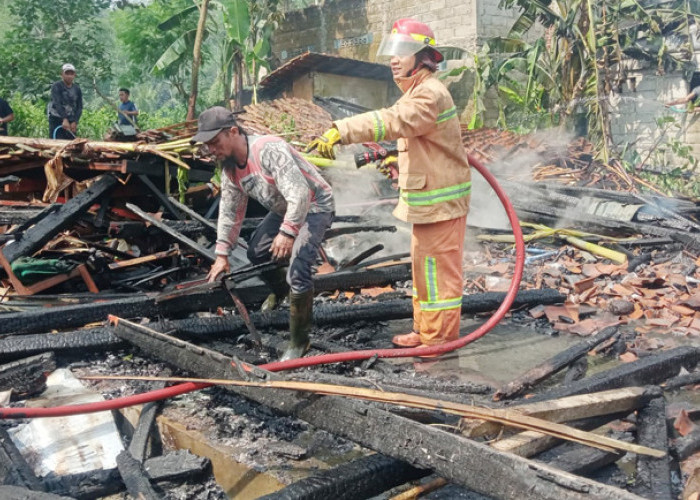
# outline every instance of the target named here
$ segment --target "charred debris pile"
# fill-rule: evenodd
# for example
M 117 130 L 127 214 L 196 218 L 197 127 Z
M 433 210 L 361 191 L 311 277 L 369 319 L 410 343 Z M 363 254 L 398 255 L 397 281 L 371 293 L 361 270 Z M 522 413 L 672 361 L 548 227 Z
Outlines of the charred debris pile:
M 400 364 L 380 359 L 277 373 L 255 367 L 276 360 L 286 337 L 287 310 L 257 311 L 268 292 L 257 276 L 270 265 L 249 266 L 243 240 L 232 257 L 233 273 L 220 283 L 210 284 L 204 279 L 213 255 L 217 206 L 216 166 L 187 144 L 196 123 L 143 132 L 137 144 L 0 137 L 2 308 L 0 315 L 0 390 L 6 391 L 3 407 L 53 406 L 122 397 L 196 379 L 217 383 L 204 391 L 107 414 L 109 421 L 28 428 L 44 419 L 3 420 L 0 485 L 3 498 L 96 498 L 124 490 L 136 498 L 256 498 L 418 498 L 588 499 L 593 498 L 689 498 L 700 493 L 698 408 L 678 401 L 699 383 L 700 296 L 698 292 L 698 227 L 696 202 L 639 191 L 640 183 L 625 173 L 595 163 L 589 143 L 579 139 L 558 150 L 537 139 L 493 130 L 463 131 L 467 149 L 496 170 L 526 151 L 539 153 L 526 175 L 498 174 L 523 223 L 527 248 L 525 276 L 508 322 L 540 334 L 578 335 L 581 339 L 504 384 L 479 383 L 439 372 L 442 363 L 459 363 L 460 354 Z M 337 258 L 324 253 L 315 280 L 315 333 L 311 355 L 390 346 L 387 336 L 378 334 L 393 321 L 411 319 L 410 266 L 406 254 L 378 257 L 382 241 L 398 228 L 372 217 L 343 212 L 342 207 L 326 239 L 371 235 L 372 245 Z M 464 316 L 479 321 L 499 307 L 513 270 L 512 238 L 504 230 L 472 227 L 465 263 Z M 301 146 L 329 125 L 329 114 L 308 102 L 285 99 L 248 108 L 239 120 L 250 133 L 276 133 Z M 39 450 L 51 448 L 42 436 L 74 438 L 53 446 L 66 450 L 65 464 L 84 462 L 90 428 L 110 429 L 111 448 L 103 435 L 101 460 L 85 468 L 52 466 Z M 336 459 L 323 461 L 314 454 L 322 441 L 336 451 Z M 251 232 L 262 213 L 251 208 L 243 229 Z M 141 380 L 110 380 L 111 375 L 146 376 Z

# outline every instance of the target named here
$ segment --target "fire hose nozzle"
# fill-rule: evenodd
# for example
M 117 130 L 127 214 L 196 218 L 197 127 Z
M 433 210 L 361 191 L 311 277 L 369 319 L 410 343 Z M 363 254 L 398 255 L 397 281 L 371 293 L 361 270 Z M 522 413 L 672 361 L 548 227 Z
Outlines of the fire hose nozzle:
M 383 148 L 378 150 L 371 150 L 356 154 L 354 157 L 354 159 L 357 169 L 367 164 L 372 162 L 381 160 L 388 156 L 388 152 Z

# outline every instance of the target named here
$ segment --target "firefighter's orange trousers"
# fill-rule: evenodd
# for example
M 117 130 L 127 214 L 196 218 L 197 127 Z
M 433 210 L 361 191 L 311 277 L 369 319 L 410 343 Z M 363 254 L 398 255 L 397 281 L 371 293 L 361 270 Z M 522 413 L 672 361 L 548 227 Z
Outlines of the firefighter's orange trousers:
M 463 285 L 462 262 L 466 222 L 466 216 L 455 219 L 425 224 L 413 224 L 412 230 L 411 247 L 413 286 L 413 307 L 414 331 L 420 334 L 422 345 L 439 345 L 457 339 L 459 334 Z

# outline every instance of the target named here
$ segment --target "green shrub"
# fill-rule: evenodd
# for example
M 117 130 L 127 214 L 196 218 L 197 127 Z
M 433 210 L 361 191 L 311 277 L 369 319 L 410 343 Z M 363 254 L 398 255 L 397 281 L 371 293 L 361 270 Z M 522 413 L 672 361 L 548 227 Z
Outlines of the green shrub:
M 16 93 L 11 97 L 9 102 L 14 112 L 15 119 L 8 124 L 9 129 L 8 131 L 9 135 L 28 137 L 48 137 L 48 120 L 46 110 L 46 103 L 42 101 L 37 102 L 33 102 L 23 99 L 20 94 Z

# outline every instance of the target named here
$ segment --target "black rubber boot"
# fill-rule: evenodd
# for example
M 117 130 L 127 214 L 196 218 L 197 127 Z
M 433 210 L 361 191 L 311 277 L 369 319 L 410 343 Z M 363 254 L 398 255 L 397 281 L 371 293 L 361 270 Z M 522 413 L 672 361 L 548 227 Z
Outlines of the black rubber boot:
M 309 335 L 311 330 L 312 320 L 312 311 L 314 294 L 313 289 L 300 293 L 290 293 L 290 343 L 280 359 L 282 361 L 299 358 L 303 356 L 310 348 L 310 340 Z
M 265 300 L 260 308 L 262 312 L 274 310 L 282 302 L 289 292 L 289 286 L 286 281 L 287 267 L 282 267 L 260 273 L 260 278 L 265 282 L 272 291 Z

